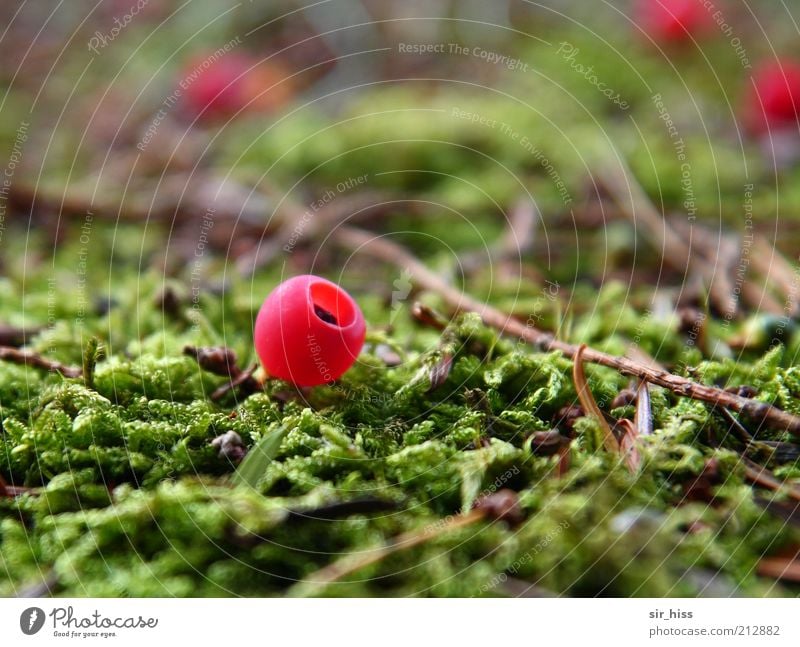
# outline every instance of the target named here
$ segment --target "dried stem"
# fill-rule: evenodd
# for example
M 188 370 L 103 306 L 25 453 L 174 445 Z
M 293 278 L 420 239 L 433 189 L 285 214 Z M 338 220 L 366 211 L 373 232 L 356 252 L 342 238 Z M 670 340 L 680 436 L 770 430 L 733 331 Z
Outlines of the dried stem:
M 387 239 L 357 228 L 344 226 L 338 228 L 333 234 L 334 240 L 344 247 L 354 251 L 361 251 L 405 269 L 409 272 L 412 280 L 422 287 L 437 293 L 456 311 L 467 311 L 477 313 L 486 325 L 517 338 L 545 351 L 557 351 L 572 359 L 576 358 L 580 347 L 555 338 L 552 334 L 539 330 L 509 316 L 487 304 L 482 303 L 449 284 L 403 247 Z M 587 347 L 581 355 L 584 361 L 613 368 L 621 373 L 667 389 L 679 395 L 736 411 L 743 414 L 757 423 L 776 429 L 785 430 L 800 437 L 800 418 L 766 403 L 730 393 L 718 388 L 701 384 L 655 367 L 644 365 L 623 357 L 618 357 Z
M 25 328 L 7 325 L 0 325 L 0 345 L 4 346 L 17 347 L 25 345 L 29 339 L 40 333 L 44 328 L 40 326 Z
M 79 367 L 68 366 L 56 361 L 48 359 L 38 354 L 28 351 L 20 350 L 16 348 L 5 346 L 0 346 L 0 360 L 31 366 L 54 372 L 58 372 L 66 377 L 75 378 L 82 376 L 82 369 Z
M 742 460 L 745 466 L 745 477 L 748 481 L 775 492 L 784 492 L 791 498 L 796 501 L 800 501 L 800 489 L 796 486 L 782 482 L 771 472 L 767 469 L 744 457 Z
M 312 595 L 329 584 L 337 581 L 365 567 L 378 562 L 394 553 L 417 546 L 450 531 L 470 525 L 486 517 L 488 512 L 483 509 L 473 509 L 468 512 L 450 518 L 445 522 L 428 525 L 421 530 L 403 533 L 390 542 L 367 551 L 349 555 L 315 572 L 305 579 L 299 582 L 289 590 L 289 596 L 305 596 Z
M 585 412 L 596 419 L 603 433 L 603 440 L 606 450 L 613 453 L 617 453 L 621 450 L 619 444 L 611 428 L 605 418 L 590 390 L 588 385 L 583 366 L 583 355 L 586 350 L 586 344 L 581 344 L 578 349 L 574 359 L 573 372 L 573 378 L 578 398 Z
M 761 559 L 758 564 L 757 569 L 758 574 L 764 577 L 800 583 L 800 562 L 792 557 L 771 557 Z

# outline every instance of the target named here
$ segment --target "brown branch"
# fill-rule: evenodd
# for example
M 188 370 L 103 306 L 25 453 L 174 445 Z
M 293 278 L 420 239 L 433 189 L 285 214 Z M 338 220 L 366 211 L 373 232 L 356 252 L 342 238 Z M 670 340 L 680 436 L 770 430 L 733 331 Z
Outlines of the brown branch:
M 770 557 L 768 558 L 762 558 L 757 565 L 757 573 L 761 576 L 776 579 L 800 583 L 800 562 L 792 557 Z
M 783 306 L 786 310 L 785 314 L 796 315 L 800 307 L 798 300 L 798 278 L 794 269 L 777 248 L 771 246 L 763 236 L 757 234 L 754 239 L 750 261 L 754 269 L 765 277 L 766 281 L 777 287 L 784 301 Z
M 21 364 L 60 373 L 66 377 L 75 378 L 82 376 L 82 369 L 79 367 L 68 366 L 56 361 L 48 359 L 34 352 L 20 350 L 16 348 L 5 346 L 0 346 L 0 360 Z
M 405 269 L 410 273 L 411 279 L 424 288 L 437 293 L 455 310 L 473 312 L 479 315 L 485 324 L 503 333 L 517 338 L 545 351 L 557 351 L 572 359 L 578 354 L 579 346 L 556 339 L 552 334 L 537 329 L 510 317 L 500 311 L 465 294 L 431 270 L 406 249 L 387 239 L 354 227 L 341 226 L 333 234 L 334 241 L 352 251 L 360 251 Z M 584 361 L 609 367 L 627 376 L 631 376 L 666 389 L 679 395 L 736 411 L 762 425 L 800 435 L 800 418 L 767 403 L 751 399 L 710 386 L 704 385 L 654 367 L 641 364 L 624 357 L 618 357 L 587 347 L 583 353 Z
M 229 382 L 222 385 L 213 391 L 209 396 L 212 401 L 216 401 L 220 399 L 228 392 L 240 387 L 244 394 L 254 393 L 261 386 L 253 376 L 258 369 L 258 364 L 253 364 L 248 368 L 241 371 L 234 377 L 231 378 Z
M 452 530 L 468 526 L 488 516 L 488 510 L 476 508 L 466 513 L 451 517 L 447 521 L 426 526 L 420 530 L 403 533 L 390 542 L 366 551 L 348 555 L 317 571 L 295 585 L 288 592 L 288 596 L 309 596 L 322 589 L 327 585 L 337 581 L 365 567 L 378 562 L 394 553 L 417 546 Z
M 742 458 L 745 468 L 745 479 L 755 484 L 775 492 L 784 492 L 791 498 L 796 501 L 800 501 L 800 487 L 785 483 L 780 480 L 771 472 L 766 468 L 746 458 Z
M 20 347 L 26 344 L 28 340 L 41 332 L 45 328 L 41 326 L 22 328 L 14 326 L 0 324 L 0 346 Z

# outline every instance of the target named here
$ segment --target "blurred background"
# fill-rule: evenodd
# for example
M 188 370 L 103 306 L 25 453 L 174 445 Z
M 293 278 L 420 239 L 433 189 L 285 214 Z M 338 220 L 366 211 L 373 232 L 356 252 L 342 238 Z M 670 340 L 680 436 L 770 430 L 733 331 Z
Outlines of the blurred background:
M 703 302 L 732 319 L 739 307 L 787 315 L 788 286 L 777 290 L 751 267 L 741 267 L 743 237 L 757 232 L 765 266 L 786 264 L 772 259 L 774 246 L 791 258 L 796 248 L 800 184 L 797 180 L 798 126 L 792 99 L 798 95 L 797 28 L 792 6 L 785 3 L 703 2 L 382 2 L 334 0 L 319 3 L 105 0 L 98 2 L 7 2 L 2 5 L 0 136 L 8 158 L 3 195 L 3 272 L 11 277 L 54 261 L 92 219 L 87 254 L 56 260 L 48 276 L 63 294 L 79 288 L 78 271 L 155 273 L 207 287 L 227 271 L 257 282 L 260 270 L 339 272 L 344 261 L 353 264 L 350 282 L 379 290 L 372 265 L 365 272 L 312 232 L 292 234 L 291 222 L 322 209 L 326 226 L 347 221 L 392 234 L 488 298 L 509 279 L 517 296 L 520 273 L 539 291 L 549 279 L 565 289 L 562 298 L 588 284 L 593 290 L 615 279 L 648 299 L 662 287 L 672 305 Z M 511 226 L 515 204 L 524 229 L 506 243 L 498 265 L 496 242 Z M 730 299 L 738 268 L 743 270 L 739 293 Z M 213 228 L 202 224 L 212 214 Z

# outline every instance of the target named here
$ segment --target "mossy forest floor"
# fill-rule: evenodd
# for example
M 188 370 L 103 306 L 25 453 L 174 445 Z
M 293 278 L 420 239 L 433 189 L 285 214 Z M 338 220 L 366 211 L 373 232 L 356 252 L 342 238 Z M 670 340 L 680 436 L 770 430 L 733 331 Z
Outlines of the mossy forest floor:
M 798 438 L 658 387 L 650 388 L 653 433 L 638 439 L 638 468 L 604 447 L 601 422 L 570 408 L 579 405 L 571 360 L 487 328 L 473 313 L 455 314 L 436 291 L 420 289 L 402 267 L 338 246 L 332 233 L 342 219 L 402 245 L 457 288 L 561 339 L 652 362 L 699 383 L 734 389 L 800 416 L 800 335 L 795 334 L 791 272 L 778 282 L 739 252 L 753 239 L 751 258 L 775 247 L 794 263 L 800 223 L 800 174 L 795 166 L 780 170 L 737 129 L 736 109 L 750 79 L 724 34 L 695 49 L 664 53 L 641 43 L 605 9 L 581 24 L 533 9 L 515 15 L 515 32 L 469 34 L 439 20 L 432 38 L 503 53 L 528 65 L 514 70 L 477 56 L 398 52 L 398 43 L 418 39 L 407 24 L 379 25 L 376 32 L 391 51 L 366 57 L 371 85 L 330 95 L 322 84 L 334 68 L 313 64 L 331 56 L 308 45 L 282 54 L 286 68 L 297 72 L 294 102 L 267 116 L 247 114 L 217 126 L 192 125 L 170 109 L 143 150 L 136 147 L 173 86 L 180 59 L 241 37 L 240 48 L 262 54 L 311 28 L 294 16 L 252 33 L 270 11 L 242 8 L 212 22 L 183 50 L 175 47 L 198 27 L 191 21 L 143 15 L 96 56 L 87 74 L 85 43 L 103 16 L 81 27 L 77 5 L 45 34 L 80 34 L 54 64 L 58 48 L 23 63 L 27 78 L 4 77 L 0 138 L 15 155 L 1 238 L 0 324 L 26 337 L 6 342 L 83 372 L 78 378 L 12 361 L 0 361 L 0 594 L 79 596 L 511 596 L 525 594 L 576 596 L 796 596 L 799 583 L 781 574 L 800 548 Z M 279 381 L 214 393 L 231 381 L 184 352 L 185 348 L 229 347 L 243 370 L 256 362 L 251 330 L 260 302 L 283 277 L 310 272 L 332 278 L 357 298 L 368 323 L 367 344 L 357 364 L 334 384 L 299 390 Z M 676 267 L 645 225 L 634 224 L 603 177 L 617 168 L 687 240 L 686 227 L 711 236 L 712 277 L 699 265 Z M 638 385 L 614 370 L 586 364 L 589 389 L 608 419 L 634 421 L 639 404 L 625 393 Z M 427 537 L 325 583 L 313 577 L 321 568 L 420 533 Z M 231 480 L 243 450 L 267 435 L 280 440 L 251 487 Z M 517 515 L 458 523 L 477 501 L 502 489 L 517 493 Z M 628 103 L 624 111 L 574 65 L 586 65 Z M 770 50 L 741 22 L 753 60 Z M 745 286 L 765 289 L 772 308 L 745 299 Z M 244 448 L 213 442 L 231 431 L 239 435 Z M 753 466 L 769 471 L 760 484 L 753 482 Z M 563 41 L 579 52 L 571 59 L 558 49 Z M 727 290 L 735 305 L 726 310 L 718 296 Z M 667 117 L 685 148 L 681 159 Z M 23 49 L 2 43 L 12 61 Z

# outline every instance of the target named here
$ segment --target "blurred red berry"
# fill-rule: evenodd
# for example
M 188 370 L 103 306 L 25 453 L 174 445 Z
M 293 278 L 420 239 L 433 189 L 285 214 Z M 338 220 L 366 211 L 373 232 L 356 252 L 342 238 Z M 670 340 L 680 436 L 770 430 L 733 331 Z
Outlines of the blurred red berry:
M 265 299 L 256 319 L 254 337 L 256 350 L 267 373 L 271 376 L 302 386 L 313 386 L 329 382 L 338 378 L 356 361 L 364 342 L 366 330 L 363 314 L 351 296 L 335 284 L 325 279 L 310 275 L 301 275 L 283 282 Z
M 637 0 L 635 7 L 635 21 L 654 41 L 662 43 L 678 43 L 703 34 L 713 28 L 714 22 L 711 14 L 702 0 Z
M 288 101 L 292 93 L 285 71 L 277 64 L 269 62 L 260 62 L 255 58 L 235 51 L 215 57 L 215 53 L 192 58 L 183 69 L 178 82 L 182 101 L 187 113 L 204 121 L 226 120 L 242 111 L 268 111 L 277 109 Z
M 796 129 L 800 112 L 800 61 L 784 60 L 765 63 L 757 69 L 753 76 L 753 88 L 747 97 L 747 119 L 749 128 L 758 133 L 764 133 L 770 130 Z

